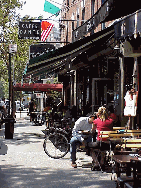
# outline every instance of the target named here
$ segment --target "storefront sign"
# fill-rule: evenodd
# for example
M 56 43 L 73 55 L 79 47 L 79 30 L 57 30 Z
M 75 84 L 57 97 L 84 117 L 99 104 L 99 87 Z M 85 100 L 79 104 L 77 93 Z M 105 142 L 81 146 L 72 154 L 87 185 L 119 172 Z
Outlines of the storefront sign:
M 19 34 L 18 38 L 21 39 L 32 39 L 36 40 L 41 39 L 41 22 L 19 22 Z
M 136 12 L 133 14 L 129 16 L 128 16 L 122 20 L 120 21 L 116 24 L 115 23 L 114 29 L 115 27 L 115 38 L 120 39 L 133 36 L 133 34 L 136 39 L 137 35 L 137 34 L 141 32 L 141 11 L 139 10 L 140 11 Z
M 81 26 L 79 27 L 75 30 L 74 29 L 72 36 L 73 34 L 73 42 L 76 41 L 86 35 L 97 27 L 100 23 L 104 21 L 107 16 L 109 15 L 110 9 L 111 8 L 114 1 L 115 0 L 109 0 L 107 1 L 106 1 L 96 13 L 97 14 L 95 14 Z
M 133 15 L 129 17 L 124 20 L 121 21 L 114 26 L 115 28 L 115 37 L 118 38 L 123 38 L 128 36 L 132 36 L 134 34 L 135 28 L 135 15 Z
M 43 98 L 43 97 L 42 93 L 36 93 L 36 98 Z
M 55 46 L 51 44 L 38 44 L 36 45 L 31 45 L 29 49 L 29 55 L 30 59 L 31 59 L 35 57 L 42 56 L 40 55 L 46 54 L 50 51 L 51 51 L 55 50 Z

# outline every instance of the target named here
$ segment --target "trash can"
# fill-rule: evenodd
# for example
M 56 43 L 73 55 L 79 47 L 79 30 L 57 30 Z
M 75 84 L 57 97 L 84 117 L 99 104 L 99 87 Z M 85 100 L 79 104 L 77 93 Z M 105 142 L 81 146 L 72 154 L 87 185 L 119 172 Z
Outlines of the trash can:
M 5 139 L 13 139 L 14 127 L 15 119 L 12 117 L 6 117 L 5 120 Z

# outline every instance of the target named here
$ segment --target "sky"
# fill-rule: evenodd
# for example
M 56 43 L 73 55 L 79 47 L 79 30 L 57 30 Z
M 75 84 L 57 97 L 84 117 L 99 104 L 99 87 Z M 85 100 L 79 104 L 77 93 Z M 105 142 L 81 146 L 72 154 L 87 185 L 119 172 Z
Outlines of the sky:
M 21 17 L 20 15 L 21 18 L 25 16 L 26 15 L 30 15 L 32 17 L 36 17 L 38 18 L 39 16 L 43 16 L 44 20 L 45 19 L 49 18 L 52 14 L 48 13 L 44 11 L 44 6 L 45 0 L 24 0 L 22 1 L 26 1 L 26 3 L 23 7 L 22 10 L 18 10 L 17 13 L 20 13 Z M 61 9 L 61 5 L 58 4 L 61 4 L 63 3 L 63 0 L 48 0 L 48 1 L 56 6 Z M 53 16 L 52 19 L 57 19 L 58 21 L 60 16 Z M 56 24 L 56 22 L 48 20 L 50 22 Z M 56 2 L 58 3 L 55 3 Z

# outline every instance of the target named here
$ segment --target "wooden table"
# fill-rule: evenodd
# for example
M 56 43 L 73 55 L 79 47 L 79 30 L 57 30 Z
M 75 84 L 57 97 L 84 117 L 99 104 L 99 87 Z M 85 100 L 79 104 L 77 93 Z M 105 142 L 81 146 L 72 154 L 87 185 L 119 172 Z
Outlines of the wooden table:
M 125 164 L 126 166 L 126 176 L 131 176 L 131 168 L 133 168 L 133 176 L 132 180 L 133 184 L 133 187 L 136 187 L 138 183 L 137 178 L 137 171 L 136 171 L 138 167 L 139 163 L 141 163 L 141 161 L 137 158 L 139 157 L 133 157 L 129 155 L 114 155 L 113 158 L 115 160 L 116 164 L 116 168 L 117 178 L 120 177 L 120 170 L 121 166 L 119 166 Z
M 137 157 L 133 157 L 129 155 L 114 155 L 113 157 L 113 161 L 114 159 L 116 163 L 117 177 L 120 177 L 120 165 L 124 165 L 123 164 L 127 165 L 126 171 L 126 175 L 129 176 L 131 175 L 131 164 L 130 166 L 131 160 L 137 160 Z

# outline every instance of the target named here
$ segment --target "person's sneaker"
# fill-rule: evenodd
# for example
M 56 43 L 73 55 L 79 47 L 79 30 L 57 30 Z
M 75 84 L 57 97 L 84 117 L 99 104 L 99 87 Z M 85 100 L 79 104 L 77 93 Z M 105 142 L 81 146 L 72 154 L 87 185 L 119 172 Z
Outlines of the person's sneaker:
M 73 161 L 71 165 L 73 168 L 77 168 L 77 164 L 74 162 Z

